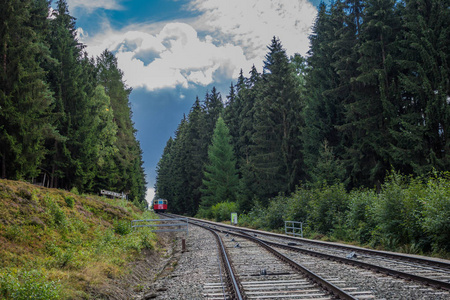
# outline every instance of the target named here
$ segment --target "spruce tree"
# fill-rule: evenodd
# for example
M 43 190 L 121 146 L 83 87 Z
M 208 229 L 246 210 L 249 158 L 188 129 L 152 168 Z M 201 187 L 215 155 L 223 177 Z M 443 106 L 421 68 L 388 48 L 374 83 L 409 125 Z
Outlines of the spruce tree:
M 118 68 L 117 59 L 111 52 L 106 50 L 97 58 L 98 78 L 99 83 L 105 88 L 105 93 L 109 96 L 114 117 L 114 121 L 117 127 L 117 138 L 114 146 L 118 149 L 112 158 L 113 162 L 110 169 L 104 170 L 108 172 L 108 185 L 129 195 L 130 200 L 137 200 L 141 202 L 145 201 L 145 175 L 143 171 L 142 151 L 139 143 L 136 139 L 136 130 L 131 119 L 132 115 L 129 99 L 131 88 L 127 87 L 123 80 L 123 72 Z
M 173 199 L 172 178 L 172 174 L 171 172 L 173 160 L 173 147 L 174 141 L 171 136 L 166 144 L 162 155 L 157 165 L 156 171 L 155 194 L 155 198 L 168 199 Z M 171 203 L 169 208 L 172 212 L 173 208 L 173 204 Z
M 254 133 L 251 138 L 253 143 L 249 160 L 254 165 L 257 189 L 256 193 L 264 204 L 270 196 L 275 196 L 279 193 L 285 193 L 293 191 L 301 176 L 301 148 L 299 136 L 299 129 L 302 124 L 301 112 L 303 105 L 301 97 L 295 84 L 296 81 L 292 67 L 279 39 L 274 37 L 270 46 L 268 46 L 269 52 L 265 59 L 261 98 L 257 99 L 254 109 Z
M 184 150 L 186 153 L 186 161 L 185 159 L 187 181 L 189 184 L 189 188 L 186 192 L 186 196 L 192 198 L 187 202 L 192 203 L 187 212 L 192 215 L 195 215 L 200 204 L 201 193 L 200 189 L 202 185 L 203 170 L 203 166 L 207 159 L 207 143 L 203 139 L 204 121 L 204 112 L 201 107 L 200 101 L 197 97 L 188 116 L 188 122 L 186 130 L 186 147 Z
M 232 202 L 236 201 L 238 182 L 238 178 L 236 166 L 236 160 L 233 152 L 233 148 L 231 142 L 231 137 L 224 121 L 222 117 L 219 117 L 215 127 L 211 145 L 208 150 L 208 162 L 205 167 L 203 183 L 205 189 L 202 189 L 201 206 L 205 208 L 209 208 L 217 203 L 226 202 Z
M 450 57 L 450 14 L 447 1 L 434 0 L 430 1 L 414 0 L 403 1 L 400 8 L 403 25 L 400 38 L 400 49 L 401 53 L 399 59 L 400 73 L 399 84 L 400 98 L 396 107 L 399 112 L 398 117 L 393 121 L 396 125 L 392 131 L 395 141 L 392 145 L 391 152 L 397 168 L 408 173 L 425 174 L 434 168 L 438 170 L 448 170 L 450 161 L 449 156 L 450 146 L 449 142 L 450 114 L 448 99 L 450 94 L 449 75 Z
M 34 1 L 25 0 L 21 1 L 4 1 L 0 13 L 0 59 L 1 63 L 0 80 L 0 140 L 1 178 L 24 179 L 34 177 L 41 173 L 39 166 L 46 153 L 44 143 L 47 138 L 59 135 L 50 124 L 49 118 L 51 106 L 54 100 L 45 79 L 45 73 L 40 64 L 40 57 L 48 54 L 48 47 L 43 41 L 44 32 L 34 27 L 39 22 L 46 22 L 38 17 L 48 10 L 48 6 L 35 6 Z
M 394 60 L 396 56 L 396 50 L 395 43 L 399 26 L 399 18 L 396 18 L 394 8 L 395 2 L 388 0 L 377 1 L 367 0 L 365 4 L 363 22 L 359 36 L 360 42 L 355 50 L 359 56 L 358 65 L 359 73 L 354 80 L 356 84 L 354 90 L 355 99 L 347 113 L 347 126 L 352 129 L 353 143 L 348 150 L 351 154 L 352 170 L 359 183 L 368 186 L 381 183 L 387 171 L 390 167 L 389 151 L 388 150 L 391 139 L 389 128 L 391 124 L 391 119 L 395 114 L 394 100 L 396 96 L 396 70 Z
M 305 121 L 301 136 L 302 140 L 304 159 L 307 176 L 307 180 L 313 180 L 317 163 L 319 158 L 319 152 L 325 140 L 329 146 L 333 148 L 338 153 L 342 154 L 341 143 L 341 135 L 336 127 L 343 124 L 343 104 L 338 94 L 333 91 L 339 87 L 340 79 L 333 66 L 336 60 L 335 55 L 334 43 L 336 40 L 336 32 L 342 25 L 340 18 L 342 8 L 338 4 L 333 4 L 328 12 L 324 3 L 319 6 L 318 14 L 310 40 L 311 46 L 308 54 L 306 76 L 306 103 L 303 115 Z

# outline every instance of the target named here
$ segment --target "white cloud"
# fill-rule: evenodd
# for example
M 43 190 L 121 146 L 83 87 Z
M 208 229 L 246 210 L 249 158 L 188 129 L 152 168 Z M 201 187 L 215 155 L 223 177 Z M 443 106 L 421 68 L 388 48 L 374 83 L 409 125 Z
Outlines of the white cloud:
M 213 33 L 217 38 L 226 39 L 237 45 L 242 46 L 248 59 L 258 60 L 257 65 L 261 63 L 267 51 L 266 47 L 270 42 L 273 36 L 278 36 L 290 56 L 296 53 L 305 55 L 309 48 L 309 35 L 318 10 L 308 0 L 226 0 L 192 0 L 190 10 L 199 11 L 203 13 L 195 23 L 195 27 L 199 30 Z
M 122 10 L 123 8 L 119 3 L 119 1 L 115 0 L 67 0 L 68 5 L 71 10 L 77 8 L 82 8 L 88 11 L 89 13 L 96 9 L 103 8 L 101 9 L 112 10 Z
M 158 32 L 131 29 L 127 29 L 120 32 L 116 32 L 110 29 L 103 36 L 89 37 L 81 28 L 80 32 L 84 33 L 80 38 L 88 46 L 87 50 L 92 55 L 97 56 L 106 48 L 115 53 L 118 60 L 118 66 L 124 73 L 124 77 L 128 85 L 132 87 L 143 87 L 150 91 L 158 89 L 179 86 L 186 88 L 193 84 L 206 85 L 213 82 L 219 76 L 237 77 L 239 68 L 249 66 L 241 47 L 230 44 L 215 45 L 210 37 L 202 39 L 198 37 L 197 32 L 192 26 L 185 23 L 178 22 L 167 24 Z
M 269 44 L 273 36 L 278 36 L 289 54 L 299 53 L 305 55 L 309 47 L 308 38 L 317 10 L 306 0 L 287 1 L 283 0 L 193 0 L 189 6 L 190 10 L 201 12 L 200 18 L 152 24 L 136 24 L 118 31 L 112 30 L 107 23 L 102 27 L 102 34 L 91 36 L 80 27 L 79 31 L 81 41 L 87 45 L 87 51 L 92 55 L 99 55 L 105 48 L 117 54 L 119 68 L 124 72 L 124 78 L 130 87 L 143 87 L 150 91 L 163 88 L 182 87 L 187 88 L 193 85 L 206 85 L 222 79 L 237 78 L 241 67 L 246 73 L 254 63 L 260 69 Z M 83 0 L 71 0 L 75 2 L 89 4 Z M 95 2 L 99 5 L 107 0 Z
M 155 195 L 155 191 L 154 188 L 147 188 L 146 199 L 146 200 L 149 205 L 150 208 L 152 203 L 152 202 Z

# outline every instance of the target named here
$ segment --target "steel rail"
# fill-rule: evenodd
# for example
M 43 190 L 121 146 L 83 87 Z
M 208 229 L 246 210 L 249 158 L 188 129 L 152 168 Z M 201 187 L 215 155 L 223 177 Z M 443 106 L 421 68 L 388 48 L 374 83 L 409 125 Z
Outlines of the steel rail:
M 242 295 L 240 285 L 237 280 L 230 262 L 228 256 L 226 249 L 222 241 L 222 240 L 217 232 L 209 228 L 205 227 L 202 227 L 213 233 L 219 246 L 221 250 L 220 252 L 221 254 L 222 260 L 224 264 L 226 273 L 231 284 L 231 289 L 232 293 L 235 297 L 232 299 L 237 299 L 242 300 L 246 298 Z
M 269 241 L 265 241 L 267 244 L 292 251 L 294 251 L 312 256 L 323 258 L 334 261 L 363 268 L 372 270 L 376 272 L 383 273 L 392 276 L 398 277 L 407 280 L 412 280 L 420 282 L 437 288 L 441 288 L 446 290 L 450 290 L 450 283 L 416 275 L 400 271 L 390 269 L 372 264 L 367 263 L 355 260 L 342 257 L 336 256 L 331 255 L 310 250 L 299 248 L 294 246 L 286 245 L 274 242 Z
M 308 278 L 315 283 L 332 294 L 339 299 L 348 300 L 356 300 L 356 298 L 346 292 L 308 269 L 292 260 L 269 245 L 264 241 L 255 237 L 249 235 L 236 233 L 237 232 L 224 231 L 224 232 L 250 240 L 260 245 L 281 260 L 288 264 L 296 270 L 304 274 Z
M 450 290 L 450 282 L 441 281 L 404 272 L 390 269 L 372 264 L 350 259 L 318 252 L 297 247 L 269 241 L 263 241 L 266 243 L 273 246 L 314 256 L 355 266 L 407 280 L 412 280 L 427 285 L 446 290 Z M 247 232 L 276 237 L 294 241 L 301 242 L 333 248 L 337 248 L 354 251 L 361 253 L 386 257 L 406 261 L 413 263 L 450 269 L 450 264 L 449 263 L 432 260 L 424 258 L 405 256 L 401 254 L 393 253 L 381 252 L 374 250 L 342 245 L 331 245 L 327 243 L 319 241 L 314 241 L 301 238 L 295 238 L 286 236 L 282 236 L 268 232 L 263 232 L 242 228 L 236 229 L 234 227 L 191 218 L 193 220 L 210 224 L 214 226 L 230 229 L 233 231 L 229 234 L 238 234 L 235 232 L 241 232 L 243 235 L 250 236 Z
M 319 241 L 302 238 L 287 236 L 269 232 L 264 232 L 252 229 L 246 228 L 241 227 L 237 228 L 233 226 L 223 224 L 219 224 L 212 222 L 204 220 L 200 220 L 195 218 L 189 218 L 189 219 L 211 224 L 215 226 L 226 228 L 230 230 L 238 231 L 243 232 L 250 232 L 258 234 L 261 234 L 278 238 L 288 239 L 293 241 L 311 244 L 314 245 L 319 245 L 325 247 L 333 248 L 337 248 L 345 250 L 358 252 L 362 254 L 376 255 L 384 257 L 397 259 L 410 262 L 424 264 L 429 266 L 433 266 L 437 267 L 450 269 L 450 263 L 426 258 L 419 257 L 415 257 L 398 253 L 379 251 L 360 247 L 348 246 L 340 244 L 330 244 L 329 242 Z
M 194 224 L 201 227 L 209 231 L 213 234 L 220 249 L 219 253 L 229 282 L 227 286 L 233 296 L 232 300 L 233 299 L 243 300 L 247 298 L 242 294 L 241 290 L 241 286 L 235 275 L 231 264 L 225 247 L 221 238 L 218 233 L 214 230 L 204 225 L 198 224 Z M 160 214 L 169 218 L 172 216 L 165 214 Z

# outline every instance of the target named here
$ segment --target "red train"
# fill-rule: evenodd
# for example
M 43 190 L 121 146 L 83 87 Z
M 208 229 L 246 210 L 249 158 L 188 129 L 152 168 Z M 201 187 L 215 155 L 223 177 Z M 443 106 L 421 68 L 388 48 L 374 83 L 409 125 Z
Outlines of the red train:
M 167 211 L 167 200 L 163 199 L 156 199 L 153 204 L 153 208 L 155 212 L 163 212 Z

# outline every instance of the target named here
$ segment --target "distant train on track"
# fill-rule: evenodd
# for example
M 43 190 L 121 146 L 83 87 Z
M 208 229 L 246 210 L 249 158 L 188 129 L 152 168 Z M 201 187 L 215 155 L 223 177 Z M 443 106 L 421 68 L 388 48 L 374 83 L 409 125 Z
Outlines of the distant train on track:
M 166 212 L 167 210 L 167 205 L 168 201 L 164 199 L 157 199 L 153 201 L 153 210 L 156 212 Z

